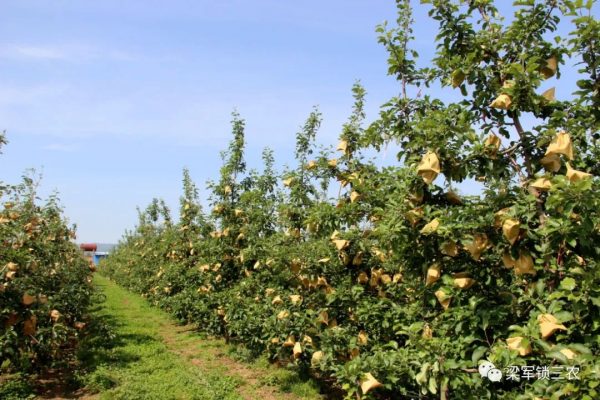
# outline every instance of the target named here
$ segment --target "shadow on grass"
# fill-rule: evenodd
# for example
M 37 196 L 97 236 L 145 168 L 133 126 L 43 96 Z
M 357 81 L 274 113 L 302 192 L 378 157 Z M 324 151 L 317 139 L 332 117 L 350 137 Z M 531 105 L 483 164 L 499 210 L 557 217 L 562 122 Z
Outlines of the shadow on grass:
M 344 398 L 345 392 L 335 385 L 335 380 L 326 378 L 314 373 L 307 367 L 302 368 L 292 364 L 289 364 L 289 360 L 269 360 L 259 352 L 250 350 L 240 343 L 232 343 L 227 351 L 227 355 L 235 360 L 243 362 L 265 370 L 271 367 L 259 380 L 260 384 L 274 387 L 284 393 L 291 393 L 300 398 L 315 398 L 315 392 L 320 395 L 319 399 L 328 400 L 340 400 Z
M 76 362 L 70 365 L 55 369 L 50 369 L 39 376 L 34 383 L 38 397 L 43 399 L 66 398 L 72 399 L 87 398 L 91 394 L 112 388 L 118 384 L 115 378 L 111 375 L 109 370 L 114 367 L 121 368 L 138 361 L 140 357 L 124 349 L 127 345 L 136 344 L 151 344 L 158 340 L 150 335 L 126 333 L 119 332 L 124 325 L 118 318 L 104 313 L 104 299 L 100 298 L 94 307 L 90 311 L 90 319 L 84 333 L 81 337 L 76 354 Z
M 78 353 L 78 358 L 81 362 L 81 366 L 86 372 L 90 372 L 100 366 L 108 364 L 122 366 L 139 360 L 138 356 L 128 353 L 120 348 L 130 343 L 141 344 L 156 341 L 151 336 L 135 334 L 121 334 L 117 333 L 117 329 L 121 324 L 116 318 L 106 315 L 95 316 L 90 328 L 89 334 L 82 341 Z

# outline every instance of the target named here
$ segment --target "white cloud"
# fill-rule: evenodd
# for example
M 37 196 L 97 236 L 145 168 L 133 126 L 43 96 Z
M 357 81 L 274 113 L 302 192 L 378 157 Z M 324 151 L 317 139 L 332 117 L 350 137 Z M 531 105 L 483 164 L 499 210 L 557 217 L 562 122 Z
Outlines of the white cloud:
M 65 58 L 64 53 L 59 50 L 55 48 L 50 47 L 32 46 L 13 46 L 12 49 L 13 54 L 19 56 L 27 58 L 42 59 L 61 59 Z M 10 49 L 8 53 L 10 55 Z
M 99 60 L 130 61 L 134 61 L 139 58 L 136 54 L 120 49 L 106 49 L 94 46 L 83 44 L 64 44 L 56 45 L 34 44 L 7 44 L 0 47 L 0 58 L 15 60 L 26 60 L 37 61 L 41 60 L 77 62 Z
M 45 83 L 47 84 L 29 85 L 4 85 L 0 84 L 0 114 L 4 108 L 5 110 L 9 107 L 26 106 L 39 103 L 44 100 L 56 99 L 57 97 L 65 95 L 69 89 L 68 84 L 52 83 Z
M 74 144 L 57 143 L 53 143 L 43 147 L 44 150 L 63 152 L 73 152 L 78 150 L 78 146 Z
M 284 140 L 289 134 L 293 135 L 310 110 L 310 103 L 299 105 L 284 103 L 270 95 L 237 96 L 236 101 L 226 95 L 222 97 L 212 92 L 192 95 L 188 93 L 173 93 L 162 98 L 152 90 L 126 93 L 117 88 L 101 94 L 94 90 L 94 85 L 79 86 L 65 82 L 55 82 L 51 84 L 0 85 L 0 120 L 3 128 L 14 134 L 39 135 L 56 138 L 58 143 L 92 137 L 129 136 L 152 138 L 167 138 L 181 145 L 207 145 L 224 146 L 230 135 L 231 112 L 237 103 L 242 116 L 248 119 L 248 136 L 268 144 Z M 62 145 L 53 145 L 45 149 L 55 151 L 69 151 L 73 149 Z M 291 112 L 294 117 L 284 120 Z

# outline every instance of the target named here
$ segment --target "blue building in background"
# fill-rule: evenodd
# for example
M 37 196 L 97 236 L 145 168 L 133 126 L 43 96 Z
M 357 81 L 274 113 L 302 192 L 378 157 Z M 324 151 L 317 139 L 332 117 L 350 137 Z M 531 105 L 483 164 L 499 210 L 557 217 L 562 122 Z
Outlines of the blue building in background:
M 89 243 L 85 244 L 81 244 L 80 247 L 83 251 L 85 256 L 92 261 L 94 265 L 98 265 L 101 259 L 108 257 L 110 253 L 116 245 L 114 244 L 104 244 Z
M 95 265 L 98 265 L 101 259 L 105 258 L 107 257 L 109 253 L 107 252 L 95 252 L 93 256 L 93 261 Z
M 94 252 L 93 257 L 93 261 L 95 265 L 98 265 L 99 261 L 104 258 L 108 257 L 110 253 L 116 246 L 115 244 L 99 243 L 97 245 L 97 250 Z

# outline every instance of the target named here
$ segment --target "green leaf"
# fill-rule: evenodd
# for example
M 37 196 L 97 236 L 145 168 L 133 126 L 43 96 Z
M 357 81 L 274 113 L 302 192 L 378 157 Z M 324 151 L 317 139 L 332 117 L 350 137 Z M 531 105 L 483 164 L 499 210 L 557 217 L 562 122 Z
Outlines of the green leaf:
M 431 376 L 429 379 L 428 389 L 430 393 L 435 394 L 437 393 L 437 382 L 434 376 Z
M 471 359 L 472 363 L 476 365 L 479 360 L 481 359 L 488 349 L 489 348 L 484 346 L 480 346 L 473 351 Z
M 430 366 L 430 363 L 424 363 L 421 367 L 421 369 L 419 373 L 415 376 L 416 381 L 421 385 L 424 385 L 427 381 L 427 373 Z
M 569 276 L 561 281 L 560 286 L 563 289 L 570 291 L 574 290 L 577 285 L 575 280 Z

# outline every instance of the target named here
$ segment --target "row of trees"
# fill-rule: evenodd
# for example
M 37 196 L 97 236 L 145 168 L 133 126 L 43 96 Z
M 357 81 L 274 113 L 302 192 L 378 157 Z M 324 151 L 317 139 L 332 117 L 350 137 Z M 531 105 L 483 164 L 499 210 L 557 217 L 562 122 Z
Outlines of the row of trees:
M 599 155 L 600 85 L 598 23 L 591 14 L 594 4 L 577 1 L 516 1 L 509 22 L 503 19 L 491 0 L 461 1 L 430 1 L 430 17 L 439 24 L 436 56 L 427 67 L 420 67 L 412 46 L 412 14 L 409 1 L 399 0 L 397 27 L 379 26 L 379 39 L 389 52 L 389 73 L 397 78 L 402 92 L 382 106 L 379 118 L 365 128 L 364 89 L 357 84 L 353 89 L 355 104 L 334 152 L 316 147 L 315 139 L 322 119 L 317 109 L 312 112 L 296 138 L 296 168 L 276 173 L 271 151 L 263 152 L 263 171 L 248 170 L 244 158 L 244 120 L 233 114 L 233 139 L 224 153 L 219 179 L 209 183 L 211 210 L 202 211 L 196 187 L 185 170 L 178 223 L 174 223 L 164 202 L 156 200 L 139 213 L 139 223 L 102 267 L 110 277 L 207 332 L 222 336 L 274 359 L 287 360 L 344 390 L 350 398 L 597 398 L 600 315 L 600 273 L 598 269 L 600 229 Z M 577 379 L 545 379 L 541 373 L 534 379 L 504 379 L 496 383 L 478 374 L 477 366 L 484 359 L 501 368 L 531 366 L 578 371 Z M 559 79 L 567 62 L 577 61 L 577 89 L 568 101 L 555 98 L 555 88 L 543 91 L 539 88 Z M 398 167 L 378 167 L 364 155 L 392 143 L 399 144 Z M 460 91 L 461 101 L 447 103 L 431 96 L 431 87 Z M 462 196 L 458 185 L 477 180 L 482 188 L 479 195 Z M 560 18 L 571 22 L 573 31 L 565 39 L 556 36 Z
M 0 361 L 3 371 L 33 372 L 59 364 L 65 365 L 73 358 L 78 338 L 86 326 L 85 317 L 93 292 L 90 267 L 73 241 L 75 237 L 74 229 L 68 226 L 57 198 L 53 196 L 43 202 L 38 197 L 37 190 L 39 182 L 32 176 L 25 176 L 19 185 L 0 184 Z M 0 133 L 0 147 L 6 143 L 4 135 Z

